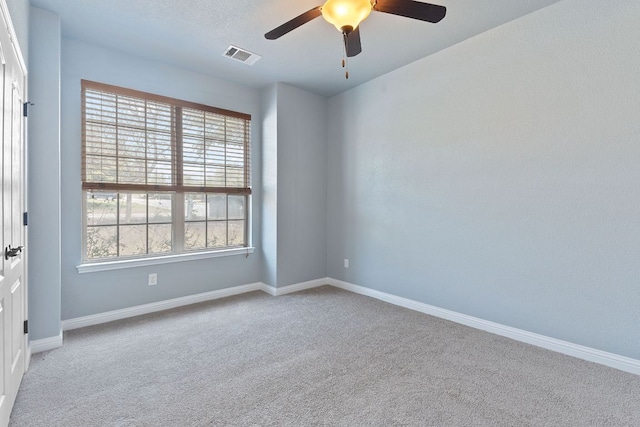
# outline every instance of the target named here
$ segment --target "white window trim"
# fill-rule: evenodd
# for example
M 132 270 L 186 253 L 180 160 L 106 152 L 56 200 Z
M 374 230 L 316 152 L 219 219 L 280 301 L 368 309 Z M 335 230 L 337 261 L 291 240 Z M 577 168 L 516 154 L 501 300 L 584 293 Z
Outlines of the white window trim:
M 75 266 L 79 274 L 121 269 L 141 267 L 161 264 L 190 261 L 204 259 L 229 256 L 238 255 L 243 255 L 247 256 L 255 251 L 253 246 L 210 251 L 203 251 L 188 253 L 183 253 L 142 258 L 124 259 L 109 261 L 86 263 Z
M 184 235 L 185 221 L 185 206 L 184 201 L 186 193 L 208 193 L 195 188 L 191 191 L 165 191 L 173 194 L 172 219 L 172 243 L 171 252 L 163 254 L 142 254 L 130 256 L 118 256 L 93 260 L 88 257 L 87 250 L 87 201 L 86 194 L 95 191 L 111 191 L 115 193 L 164 193 L 162 190 L 145 191 L 127 190 L 122 191 L 106 189 L 83 189 L 82 224 L 82 255 L 81 264 L 76 266 L 78 272 L 83 273 L 112 270 L 227 256 L 242 254 L 247 256 L 255 251 L 251 244 L 252 220 L 252 202 L 250 180 L 246 181 L 248 169 L 247 163 L 251 164 L 248 152 L 251 146 L 250 115 L 201 104 L 196 104 L 176 99 L 119 87 L 82 80 L 83 113 L 83 133 L 86 125 L 84 120 L 85 108 L 85 83 L 93 90 L 104 91 L 114 94 L 123 94 L 145 100 L 156 100 L 171 105 L 172 112 L 179 111 L 182 118 L 182 109 L 187 108 L 233 117 L 244 120 L 244 135 L 250 139 L 245 139 L 244 159 L 250 161 L 244 162 L 245 182 L 248 187 L 248 192 L 237 193 L 245 195 L 245 201 L 246 205 L 244 221 L 245 225 L 245 246 L 219 249 L 210 247 L 195 251 L 185 251 L 185 239 Z M 179 130 L 180 136 L 174 142 L 180 139 L 180 144 L 185 143 Z M 224 194 L 228 196 L 234 192 L 218 192 L 214 194 Z M 227 215 L 226 220 L 228 229 L 229 216 L 227 202 Z M 119 224 L 107 224 L 103 226 L 120 225 Z M 172 124 L 172 129 L 178 125 Z M 180 124 L 176 129 L 182 129 Z M 232 190 L 237 187 L 227 187 Z M 83 150 L 85 141 L 83 136 Z M 149 225 L 148 218 L 146 224 Z

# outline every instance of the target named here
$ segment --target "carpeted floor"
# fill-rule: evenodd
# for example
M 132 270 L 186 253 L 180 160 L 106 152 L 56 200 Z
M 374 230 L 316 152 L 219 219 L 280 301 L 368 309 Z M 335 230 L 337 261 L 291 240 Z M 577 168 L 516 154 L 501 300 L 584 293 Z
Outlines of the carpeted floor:
M 640 426 L 640 377 L 524 344 L 330 287 L 324 287 L 274 298 L 257 292 L 97 326 L 65 332 L 63 348 L 34 355 L 29 372 L 25 375 L 10 422 L 11 426 L 174 426 L 324 425 L 355 426 L 368 425 L 469 426 Z

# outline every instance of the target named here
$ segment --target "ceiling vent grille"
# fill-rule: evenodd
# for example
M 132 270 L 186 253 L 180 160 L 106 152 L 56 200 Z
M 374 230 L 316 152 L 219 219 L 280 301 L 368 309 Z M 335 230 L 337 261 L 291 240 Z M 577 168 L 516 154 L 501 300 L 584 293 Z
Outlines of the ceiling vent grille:
M 261 56 L 235 46 L 231 45 L 226 50 L 223 55 L 232 59 L 239 61 L 248 65 L 252 65 L 259 60 Z

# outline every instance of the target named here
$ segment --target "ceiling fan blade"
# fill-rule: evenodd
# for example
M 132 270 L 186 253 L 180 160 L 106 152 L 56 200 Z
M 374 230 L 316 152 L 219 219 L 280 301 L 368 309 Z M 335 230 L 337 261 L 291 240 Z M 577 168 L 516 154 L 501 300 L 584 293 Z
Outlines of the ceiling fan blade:
M 265 36 L 266 39 L 273 40 L 278 38 L 282 36 L 304 24 L 316 18 L 322 14 L 321 10 L 321 6 L 318 6 L 296 17 L 274 29 L 266 33 Z
M 443 19 L 446 13 L 446 7 L 432 4 L 419 2 L 411 0 L 377 0 L 373 7 L 373 9 L 377 11 L 406 17 L 434 23 L 436 23 Z
M 358 26 L 357 28 L 344 36 L 345 47 L 346 49 L 347 57 L 353 57 L 357 55 L 362 52 L 359 28 Z

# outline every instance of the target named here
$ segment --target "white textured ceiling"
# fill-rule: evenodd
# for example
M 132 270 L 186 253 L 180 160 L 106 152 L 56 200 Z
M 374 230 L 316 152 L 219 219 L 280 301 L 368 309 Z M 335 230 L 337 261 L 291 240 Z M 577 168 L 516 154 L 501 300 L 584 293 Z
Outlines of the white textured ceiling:
M 433 24 L 378 12 L 374 12 L 360 25 L 363 53 L 349 60 L 350 79 L 346 80 L 340 64 L 343 49 L 341 35 L 335 28 L 319 17 L 277 40 L 266 40 L 263 34 L 284 22 L 320 4 L 322 0 L 31 0 L 31 5 L 55 12 L 61 16 L 63 38 L 75 39 L 188 69 L 260 89 L 274 82 L 283 82 L 326 96 L 333 95 L 462 41 L 487 30 L 551 4 L 560 0 L 436 0 L 432 2 L 447 7 L 447 16 L 439 23 Z M 225 58 L 221 55 L 231 43 L 264 57 L 252 66 Z

